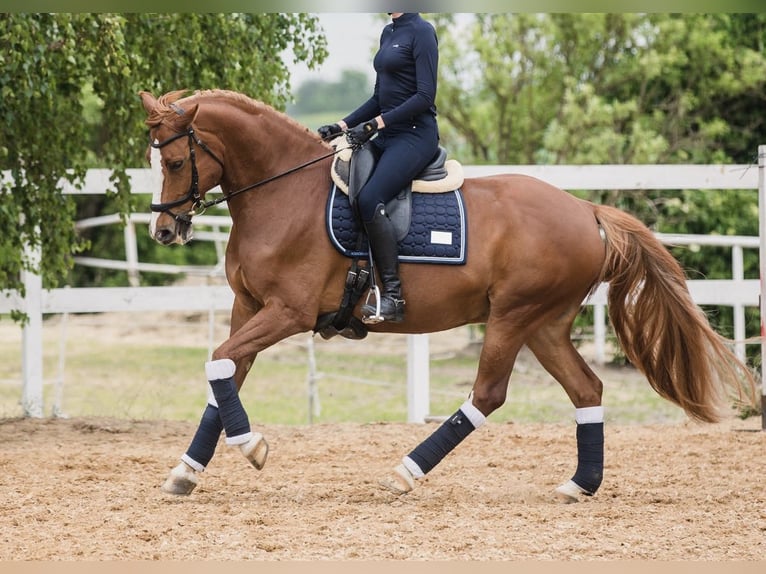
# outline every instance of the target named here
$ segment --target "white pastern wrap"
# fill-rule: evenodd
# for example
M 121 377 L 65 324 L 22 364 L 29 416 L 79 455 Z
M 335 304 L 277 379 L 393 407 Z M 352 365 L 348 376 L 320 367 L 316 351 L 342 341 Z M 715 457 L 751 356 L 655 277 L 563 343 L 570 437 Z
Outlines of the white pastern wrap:
M 250 441 L 253 436 L 253 432 L 248 432 L 244 434 L 231 437 L 226 437 L 225 442 L 228 445 L 242 445 Z
M 162 171 L 161 160 L 161 153 L 159 149 L 152 147 L 150 151 L 150 189 L 152 192 L 152 203 L 157 204 L 161 203 L 161 196 L 164 178 Z M 157 221 L 160 215 L 158 212 L 152 212 L 150 220 L 150 235 L 154 238 L 157 226 Z M 158 144 L 159 142 L 156 138 L 153 143 Z
M 465 401 L 465 403 L 459 409 L 465 414 L 468 419 L 473 425 L 476 430 L 486 422 L 486 418 L 472 403 L 472 397 Z
M 209 361 L 205 363 L 206 374 L 208 381 L 213 381 L 227 379 L 233 377 L 236 369 L 235 363 L 230 359 L 221 359 L 219 360 Z
M 575 417 L 577 424 L 581 424 L 600 423 L 604 422 L 604 406 L 597 406 L 595 407 L 591 407 L 577 408 L 575 411 Z
M 183 462 L 193 469 L 198 472 L 202 472 L 205 470 L 205 466 L 202 465 L 188 456 L 189 455 L 185 454 L 181 456 L 181 461 Z
M 419 465 L 408 456 L 402 458 L 402 463 L 405 467 L 411 474 L 415 478 L 421 478 L 425 476 Z

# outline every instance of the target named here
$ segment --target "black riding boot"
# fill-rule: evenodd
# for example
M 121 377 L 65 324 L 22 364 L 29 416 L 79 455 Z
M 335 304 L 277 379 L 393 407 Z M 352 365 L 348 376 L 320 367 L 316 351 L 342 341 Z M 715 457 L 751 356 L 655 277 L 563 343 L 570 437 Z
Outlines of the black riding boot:
M 386 212 L 383 204 L 379 204 L 372 221 L 364 223 L 378 275 L 382 284 L 380 295 L 380 315 L 377 315 L 376 305 L 372 303 L 365 303 L 362 308 L 362 318 L 364 323 L 376 323 L 382 321 L 401 322 L 404 317 L 405 302 L 402 298 L 398 267 L 398 244 L 394 227 Z

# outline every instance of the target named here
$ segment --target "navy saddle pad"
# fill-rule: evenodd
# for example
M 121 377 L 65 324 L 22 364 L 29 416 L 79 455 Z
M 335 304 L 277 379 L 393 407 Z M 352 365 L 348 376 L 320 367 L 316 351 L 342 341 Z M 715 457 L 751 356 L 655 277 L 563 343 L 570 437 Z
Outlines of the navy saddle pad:
M 461 190 L 440 193 L 412 193 L 412 219 L 408 233 L 399 243 L 399 258 L 400 262 L 446 264 L 460 265 L 465 263 L 466 251 L 466 217 Z M 367 239 L 363 240 L 361 249 L 357 250 L 358 237 L 361 227 L 353 215 L 348 196 L 333 185 L 328 198 L 326 213 L 326 221 L 329 238 L 336 249 L 345 256 L 369 260 L 369 249 Z

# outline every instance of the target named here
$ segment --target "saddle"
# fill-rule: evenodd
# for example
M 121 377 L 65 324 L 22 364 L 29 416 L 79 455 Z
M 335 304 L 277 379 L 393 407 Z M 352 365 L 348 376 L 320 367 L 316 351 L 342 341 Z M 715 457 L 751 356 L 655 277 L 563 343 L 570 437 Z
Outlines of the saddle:
M 456 198 L 464 179 L 462 167 L 456 160 L 447 160 L 447 151 L 440 146 L 437 153 L 416 179 L 398 193 L 386 206 L 387 212 L 394 225 L 398 242 L 406 238 L 412 225 L 413 203 L 413 192 L 448 195 L 451 191 Z M 339 335 L 349 339 L 361 339 L 367 336 L 367 327 L 351 313 L 371 280 L 369 268 L 359 266 L 359 259 L 364 257 L 362 250 L 365 235 L 354 230 L 353 234 L 356 238 L 356 247 L 349 252 L 352 262 L 347 274 L 342 300 L 338 310 L 318 317 L 314 330 L 326 339 Z M 331 175 L 335 189 L 331 192 L 328 203 L 328 230 L 333 231 L 332 219 L 335 190 L 347 196 L 347 204 L 352 218 L 359 219 L 356 201 L 359 191 L 370 177 L 378 158 L 373 146 L 365 145 L 353 152 L 344 134 L 332 140 L 331 145 L 338 151 L 332 164 Z
M 440 145 L 435 155 L 417 177 L 386 204 L 386 210 L 397 232 L 397 239 L 401 241 L 407 235 L 412 219 L 412 193 L 443 193 L 459 189 L 464 179 L 462 165 L 454 159 L 447 160 L 447 150 Z M 332 164 L 331 175 L 333 181 L 339 190 L 348 195 L 352 209 L 356 214 L 356 200 L 359 191 L 370 177 L 378 158 L 373 146 L 367 144 L 353 152 L 344 133 L 330 142 L 333 147 L 341 150 L 336 155 Z

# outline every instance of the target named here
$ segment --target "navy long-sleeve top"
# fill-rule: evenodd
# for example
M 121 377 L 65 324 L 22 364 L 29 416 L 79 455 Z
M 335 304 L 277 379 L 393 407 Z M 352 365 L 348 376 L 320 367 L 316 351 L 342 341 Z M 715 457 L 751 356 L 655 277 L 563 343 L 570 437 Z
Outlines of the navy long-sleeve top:
M 376 78 L 373 94 L 369 100 L 343 119 L 350 128 L 380 115 L 386 127 L 412 121 L 422 114 L 436 115 L 435 101 L 437 84 L 438 44 L 436 33 L 432 25 L 420 17 L 419 13 L 404 13 L 383 28 L 380 39 L 380 45 L 373 62 Z

